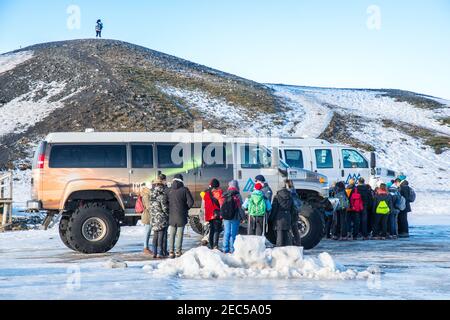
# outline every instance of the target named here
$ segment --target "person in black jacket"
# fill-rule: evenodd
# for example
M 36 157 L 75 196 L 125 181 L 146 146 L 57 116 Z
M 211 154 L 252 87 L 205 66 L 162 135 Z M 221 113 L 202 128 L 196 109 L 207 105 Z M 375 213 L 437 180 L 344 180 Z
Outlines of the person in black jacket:
M 172 258 L 181 256 L 182 252 L 182 245 L 184 229 L 188 221 L 188 211 L 194 205 L 194 200 L 190 191 L 187 187 L 184 186 L 183 178 L 181 174 L 174 175 L 174 178 L 171 187 L 167 189 L 165 196 L 166 202 L 168 203 L 169 213 L 169 227 L 168 231 L 169 243 L 169 257 Z
M 401 211 L 398 215 L 398 238 L 409 238 L 409 234 L 408 213 L 412 211 L 411 208 L 411 188 L 408 182 L 404 176 L 396 178 L 395 183 L 399 189 L 400 195 L 404 197 L 406 201 L 406 205 L 405 209 Z M 400 179 L 403 178 L 405 179 Z
M 289 245 L 290 241 L 289 237 L 289 233 L 292 227 L 292 217 L 297 214 L 293 199 L 291 192 L 287 187 L 288 185 L 288 181 L 285 187 L 279 190 L 274 198 L 272 205 L 271 218 L 273 222 L 273 228 L 276 232 L 276 246 L 278 247 L 285 246 Z
M 358 181 L 357 189 L 361 196 L 363 202 L 364 208 L 361 214 L 361 232 L 364 240 L 368 240 L 370 231 L 369 228 L 369 222 L 371 214 L 373 201 L 373 192 L 370 186 L 364 182 L 365 180 L 362 176 Z
M 373 206 L 374 221 L 373 230 L 373 240 L 385 240 L 387 235 L 388 221 L 389 214 L 391 213 L 394 208 L 392 197 L 388 192 L 386 184 L 381 183 L 380 187 L 376 189 Z

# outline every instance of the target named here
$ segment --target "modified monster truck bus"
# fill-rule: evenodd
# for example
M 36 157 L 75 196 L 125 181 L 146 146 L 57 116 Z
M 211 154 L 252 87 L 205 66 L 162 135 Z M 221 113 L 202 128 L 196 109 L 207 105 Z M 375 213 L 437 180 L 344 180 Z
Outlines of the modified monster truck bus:
M 69 248 L 82 253 L 99 253 L 106 252 L 113 248 L 120 236 L 120 225 L 131 220 L 134 224 L 140 216 L 134 210 L 137 197 L 143 184 L 149 184 L 160 173 L 167 175 L 169 183 L 175 174 L 179 173 L 183 174 L 186 186 L 191 190 L 195 200 L 194 208 L 190 211 L 190 223 L 194 231 L 202 233 L 199 216 L 201 204 L 200 192 L 207 188 L 209 181 L 214 177 L 219 179 L 222 185 L 233 179 L 238 180 L 246 197 L 252 190 L 252 181 L 256 175 L 263 174 L 275 193 L 283 184 L 284 178 L 292 179 L 298 193 L 305 201 L 299 220 L 303 247 L 307 249 L 312 248 L 320 242 L 324 231 L 322 207 L 326 205 L 329 189 L 326 176 L 299 168 L 292 168 L 279 159 L 276 147 L 268 148 L 263 145 L 274 145 L 274 143 L 261 143 L 255 138 L 231 138 L 215 133 L 195 133 L 181 132 L 165 133 L 85 132 L 83 133 L 51 133 L 39 145 L 34 156 L 32 179 L 32 199 L 27 204 L 29 210 L 46 210 L 49 217 L 60 216 L 59 233 L 62 241 Z

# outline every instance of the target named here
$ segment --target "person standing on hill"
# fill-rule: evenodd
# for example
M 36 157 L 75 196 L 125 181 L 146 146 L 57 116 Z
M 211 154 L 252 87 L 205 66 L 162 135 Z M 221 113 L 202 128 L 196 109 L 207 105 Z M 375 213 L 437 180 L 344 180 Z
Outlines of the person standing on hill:
M 96 30 L 96 37 L 100 38 L 102 37 L 101 32 L 102 34 L 103 24 L 102 22 L 99 18 L 96 23 L 95 32 Z
M 409 182 L 406 180 L 406 176 L 400 175 L 395 181 L 395 183 L 398 187 L 400 194 L 404 197 L 406 201 L 406 205 L 404 210 L 400 211 L 398 215 L 398 238 L 408 238 L 409 234 L 408 213 L 412 212 L 411 207 L 411 203 L 415 201 L 416 195 L 414 190 L 409 186 Z

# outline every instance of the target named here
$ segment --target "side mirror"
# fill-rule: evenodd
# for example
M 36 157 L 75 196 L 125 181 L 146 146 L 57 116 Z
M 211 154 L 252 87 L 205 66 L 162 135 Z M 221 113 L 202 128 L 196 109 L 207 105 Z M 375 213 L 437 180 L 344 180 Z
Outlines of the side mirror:
M 371 169 L 375 169 L 376 167 L 376 156 L 375 152 L 371 152 L 370 155 L 370 167 Z

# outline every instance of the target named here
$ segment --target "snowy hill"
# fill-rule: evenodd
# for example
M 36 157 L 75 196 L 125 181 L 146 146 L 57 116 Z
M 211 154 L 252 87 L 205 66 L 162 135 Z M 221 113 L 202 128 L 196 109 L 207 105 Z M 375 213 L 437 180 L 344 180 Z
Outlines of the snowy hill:
M 169 131 L 180 128 L 192 128 L 195 120 L 201 120 L 205 128 L 243 130 L 256 134 L 271 134 L 319 137 L 334 142 L 349 144 L 362 149 L 378 151 L 380 165 L 406 172 L 413 186 L 422 192 L 431 192 L 445 214 L 448 207 L 450 176 L 448 171 L 450 162 L 450 101 L 399 90 L 337 89 L 261 84 L 129 43 L 109 40 L 75 40 L 36 45 L 0 56 L 0 169 L 13 168 L 29 169 L 32 150 L 38 141 L 50 131 L 82 131 L 86 128 L 94 128 L 99 131 Z M 21 200 L 26 200 L 29 170 L 19 173 L 16 192 Z M 416 203 L 422 210 L 426 210 L 426 203 Z

